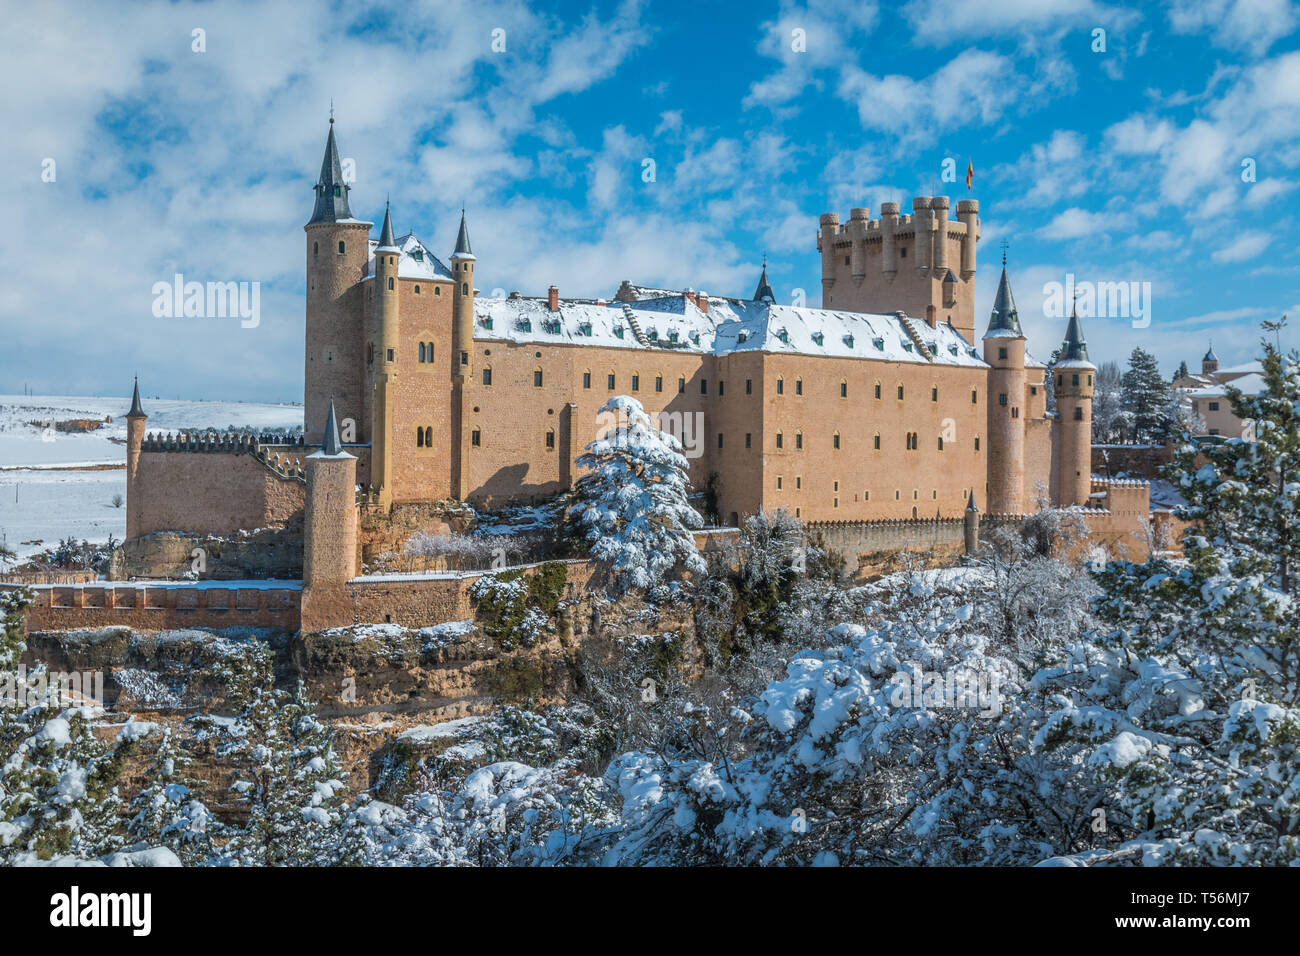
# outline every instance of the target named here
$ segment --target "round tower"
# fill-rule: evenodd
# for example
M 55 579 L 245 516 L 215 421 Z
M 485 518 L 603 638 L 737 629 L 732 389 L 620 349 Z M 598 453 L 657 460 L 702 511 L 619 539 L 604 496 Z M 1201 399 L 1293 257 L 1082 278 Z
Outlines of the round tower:
M 127 452 L 126 461 L 127 495 L 126 535 L 128 539 L 141 536 L 141 503 L 137 480 L 142 445 L 145 433 L 147 418 L 141 406 L 137 377 L 133 389 L 133 395 L 131 407 L 126 416 L 127 428 Z
M 473 344 L 474 276 L 475 257 L 471 251 L 465 214 L 463 209 L 455 251 L 451 257 L 454 284 L 453 295 L 453 341 L 452 374 L 454 382 L 465 382 L 472 374 Z
M 1004 262 L 989 326 L 983 338 L 984 360 L 990 367 L 987 402 L 988 422 L 988 486 L 987 497 L 989 514 L 1018 514 L 1024 511 L 1024 476 L 1025 423 L 1021 414 L 1026 391 L 1025 337 L 1022 333 Z
M 399 266 L 401 255 L 393 230 L 390 209 L 386 206 L 379 243 L 374 252 L 375 271 L 373 293 L 376 347 L 373 365 L 374 393 L 372 399 L 371 465 L 370 482 L 377 492 L 379 506 L 384 507 L 391 503 L 393 475 L 394 417 L 400 358 L 400 299 Z
M 358 531 L 358 516 L 356 504 L 356 459 L 344 450 L 339 439 L 335 409 L 331 403 L 320 449 L 306 458 L 306 496 L 304 509 L 302 627 L 304 631 L 318 630 L 333 624 L 352 623 L 350 614 L 341 614 L 337 605 L 347 581 L 356 576 Z
M 364 307 L 359 283 L 364 276 L 369 256 L 369 232 L 372 224 L 352 217 L 348 200 L 349 186 L 344 180 L 331 117 L 320 177 L 314 187 L 315 203 L 311 219 L 306 225 L 306 294 L 304 412 L 307 442 L 315 444 L 322 440 L 317 423 L 324 422 L 329 404 L 335 400 L 343 418 L 352 420 L 362 429 L 365 362 Z M 369 441 L 369 436 L 359 432 L 356 441 Z
M 1057 408 L 1057 477 L 1056 504 L 1063 507 L 1088 504 L 1091 490 L 1092 407 L 1096 367 L 1089 361 L 1077 308 L 1073 308 L 1059 360 L 1052 366 L 1053 382 Z

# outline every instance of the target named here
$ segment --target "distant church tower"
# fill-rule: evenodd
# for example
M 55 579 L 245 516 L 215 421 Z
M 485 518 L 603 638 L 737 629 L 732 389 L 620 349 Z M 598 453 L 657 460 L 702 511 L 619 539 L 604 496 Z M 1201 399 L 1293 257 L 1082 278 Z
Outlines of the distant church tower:
M 452 491 L 457 499 L 464 500 L 468 494 L 468 469 L 465 462 L 466 394 L 473 371 L 473 330 L 475 293 L 474 272 L 476 257 L 472 254 L 464 209 L 462 215 L 455 249 L 451 257 L 453 281 L 452 349 L 451 366 L 452 390 L 451 428 L 452 448 Z
M 305 225 L 307 270 L 304 417 L 307 443 L 319 443 L 323 437 L 318 424 L 324 422 L 333 398 L 343 421 L 352 421 L 356 442 L 370 441 L 368 422 L 364 421 L 364 373 L 362 309 L 360 282 L 369 258 L 369 230 L 373 224 L 353 218 L 348 203 L 349 186 L 344 182 L 332 117 L 319 178 L 315 188 L 315 205 L 310 221 Z
M 1212 376 L 1218 372 L 1220 363 L 1214 351 L 1211 343 L 1207 352 L 1204 356 L 1201 364 L 1202 370 L 1202 374 L 1206 376 Z
M 987 405 L 989 437 L 988 460 L 989 484 L 987 496 L 989 513 L 1019 514 L 1023 512 L 1025 424 L 1022 414 L 1026 382 L 1026 340 L 1020 325 L 1007 274 L 1004 257 L 1003 267 L 988 328 L 983 337 L 984 361 L 991 367 Z
M 1058 486 L 1055 498 L 1057 504 L 1064 507 L 1088 504 L 1091 491 L 1092 408 L 1096 367 L 1089 360 L 1077 308 L 1073 306 L 1059 360 L 1052 367 L 1058 418 Z

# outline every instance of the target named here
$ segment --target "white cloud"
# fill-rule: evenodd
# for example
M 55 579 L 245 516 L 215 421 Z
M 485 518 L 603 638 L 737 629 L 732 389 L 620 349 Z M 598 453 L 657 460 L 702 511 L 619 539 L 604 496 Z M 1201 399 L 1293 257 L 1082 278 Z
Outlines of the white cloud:
M 1256 230 L 1241 232 L 1227 245 L 1213 252 L 1212 259 L 1217 262 L 1230 263 L 1240 262 L 1253 258 L 1266 249 L 1273 241 L 1269 234 Z
M 1055 216 L 1050 222 L 1038 230 L 1038 235 L 1049 240 L 1070 240 L 1103 234 L 1116 228 L 1115 219 L 1109 213 L 1091 212 L 1078 207 L 1072 207 Z
M 1290 0 L 1173 0 L 1169 7 L 1169 21 L 1175 33 L 1206 35 L 1216 46 L 1244 50 L 1256 55 L 1264 53 L 1274 42 L 1295 30 L 1300 23 L 1296 5 Z

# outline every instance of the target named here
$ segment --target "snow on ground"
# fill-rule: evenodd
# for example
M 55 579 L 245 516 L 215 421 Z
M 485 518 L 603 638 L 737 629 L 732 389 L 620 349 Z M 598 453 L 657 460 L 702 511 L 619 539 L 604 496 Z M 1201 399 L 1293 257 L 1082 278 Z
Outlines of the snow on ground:
M 99 543 L 112 536 L 120 541 L 125 535 L 125 506 L 117 508 L 111 503 L 115 494 L 125 496 L 125 414 L 131 404 L 129 398 L 0 395 L 0 540 L 24 559 L 70 536 Z M 149 431 L 168 431 L 184 428 L 211 428 L 222 432 L 234 426 L 258 429 L 301 428 L 302 406 L 228 402 L 142 399 Z M 104 420 L 107 416 L 113 420 L 90 433 L 70 434 L 47 428 L 46 423 L 80 419 Z

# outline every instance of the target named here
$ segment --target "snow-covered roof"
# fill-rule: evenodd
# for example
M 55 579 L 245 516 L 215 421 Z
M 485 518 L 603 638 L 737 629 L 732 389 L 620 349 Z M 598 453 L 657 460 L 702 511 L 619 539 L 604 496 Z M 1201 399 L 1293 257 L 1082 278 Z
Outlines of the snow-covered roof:
M 474 337 L 518 342 L 583 345 L 635 349 L 681 350 L 718 355 L 749 351 L 864 358 L 886 361 L 985 367 L 976 350 L 947 323 L 931 329 L 923 319 L 797 307 L 738 299 L 710 298 L 706 313 L 682 293 L 667 293 L 631 303 L 562 299 L 553 312 L 544 298 L 476 298 Z
M 396 241 L 401 253 L 398 264 L 398 277 L 403 278 L 452 281 L 451 273 L 447 266 L 428 250 L 414 234 L 409 233 Z M 369 242 L 369 254 L 364 279 L 372 278 L 375 273 L 374 251 L 380 243 L 372 238 Z
M 1192 398 L 1213 398 L 1226 396 L 1226 387 L 1230 386 L 1239 390 L 1245 395 L 1254 396 L 1259 394 L 1267 389 L 1263 375 L 1256 373 L 1242 376 L 1221 384 L 1216 384 L 1187 390 L 1187 395 Z

